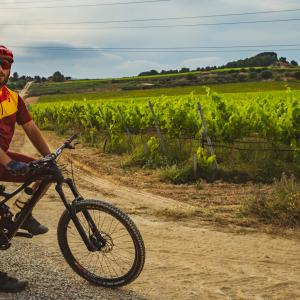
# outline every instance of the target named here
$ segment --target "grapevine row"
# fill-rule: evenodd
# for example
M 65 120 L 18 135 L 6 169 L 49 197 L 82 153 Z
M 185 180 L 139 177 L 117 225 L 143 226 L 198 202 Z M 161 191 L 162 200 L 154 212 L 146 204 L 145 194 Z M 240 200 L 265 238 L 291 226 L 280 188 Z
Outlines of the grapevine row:
M 284 92 L 220 95 L 208 90 L 206 96 L 194 95 L 175 97 L 162 97 L 151 99 L 161 129 L 171 137 L 178 138 L 188 135 L 199 138 L 203 129 L 201 119 L 197 110 L 197 103 L 201 103 L 207 124 L 209 135 L 223 141 L 232 141 L 253 135 L 262 138 L 267 138 L 294 147 L 298 147 L 300 142 L 300 93 L 290 91 Z M 36 122 L 43 128 L 53 125 L 60 131 L 77 128 L 86 131 L 98 131 L 105 130 L 109 126 L 112 133 L 125 132 L 124 125 L 126 124 L 132 133 L 138 133 L 149 128 L 153 128 L 155 124 L 147 101 L 115 102 L 80 101 L 76 102 L 38 104 L 31 107 L 31 111 Z M 105 116 L 106 124 L 100 111 L 100 107 Z M 121 117 L 120 110 L 123 112 Z

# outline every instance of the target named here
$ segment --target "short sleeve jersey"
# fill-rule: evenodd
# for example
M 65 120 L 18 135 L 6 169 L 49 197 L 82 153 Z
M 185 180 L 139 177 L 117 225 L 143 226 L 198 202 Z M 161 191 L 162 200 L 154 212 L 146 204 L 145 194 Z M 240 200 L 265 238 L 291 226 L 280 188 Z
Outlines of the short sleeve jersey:
M 28 122 L 32 119 L 30 115 L 22 98 L 16 93 L 4 86 L 4 87 L 0 88 L 0 147 L 5 151 L 7 151 L 11 142 L 14 133 L 16 121 L 20 126 Z

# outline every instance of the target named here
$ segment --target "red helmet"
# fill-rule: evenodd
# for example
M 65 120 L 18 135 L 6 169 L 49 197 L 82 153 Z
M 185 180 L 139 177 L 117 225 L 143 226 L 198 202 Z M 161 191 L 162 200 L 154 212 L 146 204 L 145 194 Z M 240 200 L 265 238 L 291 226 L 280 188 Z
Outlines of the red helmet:
M 0 58 L 3 58 L 7 60 L 11 63 L 13 63 L 14 62 L 13 53 L 8 49 L 4 46 L 2 45 L 0 45 Z

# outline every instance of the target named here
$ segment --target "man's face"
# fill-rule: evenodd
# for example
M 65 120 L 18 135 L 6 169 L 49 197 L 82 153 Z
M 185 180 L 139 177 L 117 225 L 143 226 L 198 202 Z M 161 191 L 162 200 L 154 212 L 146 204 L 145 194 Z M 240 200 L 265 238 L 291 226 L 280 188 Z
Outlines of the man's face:
M 11 66 L 11 64 L 5 59 L 0 58 L 0 88 L 4 86 L 7 82 L 9 78 L 10 74 Z

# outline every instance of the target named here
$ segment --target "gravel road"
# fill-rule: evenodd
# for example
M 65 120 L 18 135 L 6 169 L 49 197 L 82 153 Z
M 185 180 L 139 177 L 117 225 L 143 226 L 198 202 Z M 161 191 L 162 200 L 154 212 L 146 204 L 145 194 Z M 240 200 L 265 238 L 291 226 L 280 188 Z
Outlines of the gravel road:
M 36 300 L 61 299 L 75 300 L 94 299 L 143 299 L 141 296 L 137 297 L 132 293 L 121 289 L 115 289 L 115 290 L 96 287 L 82 280 L 77 276 L 73 275 L 63 259 L 58 256 L 53 259 L 53 254 L 49 252 L 42 246 L 37 245 L 29 240 L 19 239 L 15 238 L 13 246 L 9 250 L 1 252 L 0 266 L 1 270 L 9 270 L 9 274 L 21 279 L 25 279 L 29 281 L 29 287 L 24 292 L 16 294 L 0 294 L 0 299 Z

